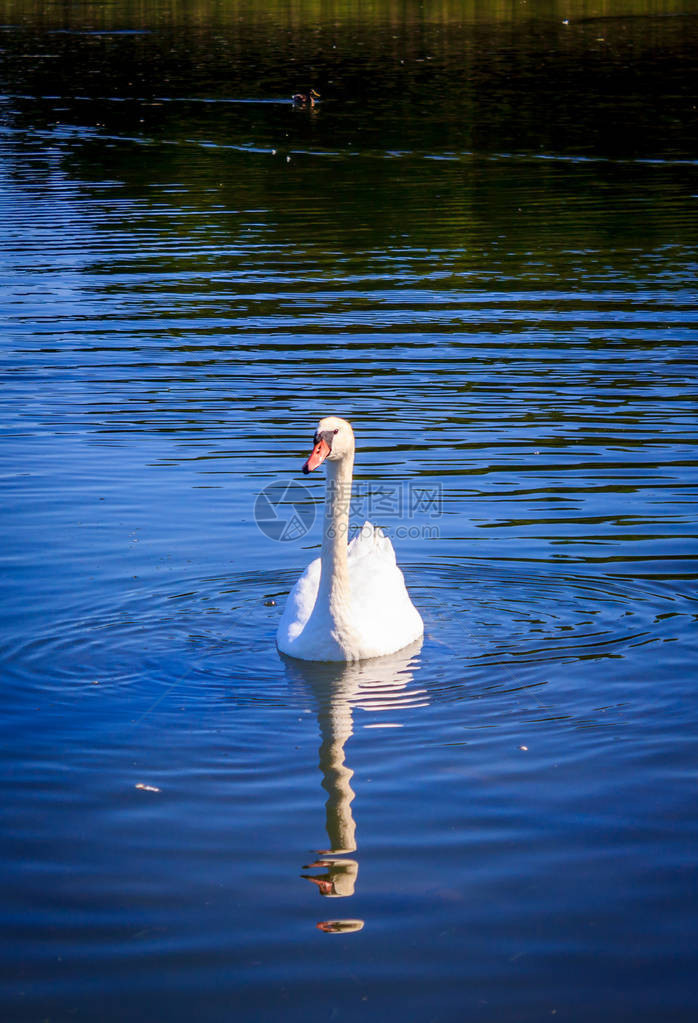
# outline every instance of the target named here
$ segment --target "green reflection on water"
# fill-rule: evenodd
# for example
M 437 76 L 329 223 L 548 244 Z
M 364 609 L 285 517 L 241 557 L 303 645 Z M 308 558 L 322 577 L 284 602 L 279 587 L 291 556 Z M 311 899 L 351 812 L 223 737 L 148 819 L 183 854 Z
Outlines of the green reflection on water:
M 43 116 L 73 123 L 124 133 L 191 137 L 209 144 L 299 150 L 458 153 L 536 153 L 634 158 L 695 159 L 698 135 L 697 92 L 698 15 L 689 1 L 610 3 L 478 3 L 258 4 L 175 3 L 50 5 L 7 2 L 1 3 L 4 91 L 43 101 Z M 315 110 L 289 110 L 290 95 L 314 85 L 324 98 Z
M 248 20 L 302 24 L 367 22 L 428 23 L 512 21 L 526 21 L 539 17 L 574 20 L 596 18 L 654 16 L 696 12 L 690 0 L 532 0 L 523 6 L 518 0 L 439 0 L 363 0 L 359 5 L 353 0 L 259 0 L 138 0 L 120 0 L 116 2 L 46 3 L 41 0 L 3 0 L 0 9 L 6 19 L 21 21 L 40 19 L 44 24 L 83 25 L 90 23 L 94 28 L 130 25 L 149 25 L 155 16 L 173 23 L 227 23 Z

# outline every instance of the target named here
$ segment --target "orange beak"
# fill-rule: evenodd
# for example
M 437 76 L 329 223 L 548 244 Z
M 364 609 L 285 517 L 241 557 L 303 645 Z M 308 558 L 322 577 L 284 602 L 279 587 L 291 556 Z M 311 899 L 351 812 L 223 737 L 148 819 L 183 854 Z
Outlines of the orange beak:
M 317 468 L 325 459 L 330 452 L 330 448 L 324 439 L 320 439 L 314 447 L 310 455 L 302 467 L 303 474 L 307 474 Z

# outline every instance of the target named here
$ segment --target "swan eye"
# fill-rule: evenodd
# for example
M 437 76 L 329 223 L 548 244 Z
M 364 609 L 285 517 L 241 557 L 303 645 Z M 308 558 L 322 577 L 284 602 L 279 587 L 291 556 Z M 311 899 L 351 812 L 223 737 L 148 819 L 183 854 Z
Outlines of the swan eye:
M 333 433 L 335 436 L 339 431 L 338 427 L 337 429 L 334 430 Z

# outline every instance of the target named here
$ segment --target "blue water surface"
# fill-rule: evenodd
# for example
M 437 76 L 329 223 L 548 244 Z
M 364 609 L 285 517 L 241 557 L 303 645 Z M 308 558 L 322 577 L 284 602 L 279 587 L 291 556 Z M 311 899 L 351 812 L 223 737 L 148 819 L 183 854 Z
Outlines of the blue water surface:
M 5 11 L 0 138 L 1 431 L 0 594 L 2 829 L 3 1020 L 365 1020 L 398 1014 L 410 1022 L 687 1021 L 696 1019 L 696 614 L 697 137 L 691 130 L 697 23 L 679 4 L 668 19 L 647 3 L 635 19 L 553 19 L 540 13 L 491 20 L 449 8 L 419 28 L 411 15 L 291 21 L 273 4 L 266 22 L 242 5 L 192 21 L 163 2 L 137 17 L 123 5 L 89 5 L 69 19 Z M 353 521 L 372 520 L 391 536 L 411 594 L 426 623 L 424 643 L 383 661 L 351 666 L 310 666 L 280 657 L 273 640 L 286 593 L 321 544 L 322 475 L 300 476 L 318 418 L 332 412 L 351 419 L 358 437 Z M 301 522 L 277 539 L 259 519 L 259 494 L 275 483 L 281 523 Z M 570 100 L 590 69 L 605 73 L 606 95 L 591 85 L 579 109 Z M 324 98 L 315 108 L 292 106 L 290 93 L 316 83 Z

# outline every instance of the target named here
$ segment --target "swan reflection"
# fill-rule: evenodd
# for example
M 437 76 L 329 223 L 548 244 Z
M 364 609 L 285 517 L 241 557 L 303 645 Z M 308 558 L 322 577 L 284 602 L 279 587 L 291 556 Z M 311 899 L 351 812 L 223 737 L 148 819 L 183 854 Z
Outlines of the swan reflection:
M 345 743 L 353 735 L 353 711 L 382 712 L 427 705 L 426 691 L 414 687 L 414 659 L 421 649 L 421 639 L 395 654 L 377 659 L 345 664 L 302 661 L 283 657 L 290 679 L 312 695 L 320 731 L 319 766 L 322 773 L 322 786 L 327 791 L 326 811 L 327 849 L 319 850 L 317 859 L 305 865 L 303 877 L 315 885 L 322 896 L 330 898 L 347 898 L 355 893 L 359 868 L 358 860 L 352 854 L 357 852 L 356 829 L 352 806 L 355 794 L 351 784 L 354 773 L 346 763 Z M 364 925 L 362 920 L 334 920 L 318 923 L 319 929 L 333 933 L 360 930 Z

